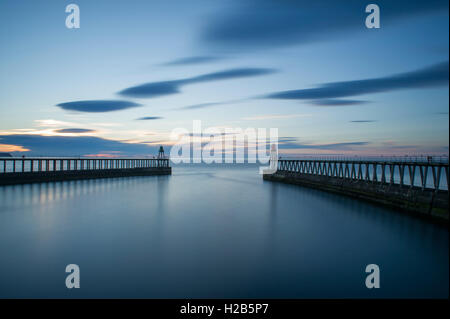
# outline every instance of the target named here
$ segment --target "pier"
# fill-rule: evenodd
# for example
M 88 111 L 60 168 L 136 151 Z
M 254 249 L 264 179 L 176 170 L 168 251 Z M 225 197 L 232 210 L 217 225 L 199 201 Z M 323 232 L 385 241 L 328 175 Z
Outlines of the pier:
M 171 175 L 170 158 L 159 156 L 156 158 L 72 158 L 67 157 L 61 158 L 50 157 L 20 158 L 15 157 L 7 158 L 0 158 L 0 185 L 24 184 L 27 183 L 60 181 L 82 179 L 105 178 L 134 176 Z
M 426 216 L 438 220 L 448 222 L 449 214 L 449 194 L 448 190 L 449 174 L 449 167 L 448 158 L 419 157 L 415 158 L 406 158 L 382 159 L 359 159 L 353 158 L 331 159 L 279 159 L 276 166 L 277 170 L 274 174 L 263 174 L 264 180 L 294 184 L 315 188 L 370 201 L 404 211 L 415 213 L 421 216 Z

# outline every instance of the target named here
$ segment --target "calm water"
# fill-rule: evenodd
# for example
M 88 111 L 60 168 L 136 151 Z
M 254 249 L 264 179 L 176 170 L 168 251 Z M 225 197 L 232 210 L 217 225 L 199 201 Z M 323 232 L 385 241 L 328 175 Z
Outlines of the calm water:
M 139 177 L 51 183 L 0 187 L 0 297 L 86 297 L 193 298 L 197 297 L 320 298 L 377 297 L 449 297 L 449 242 L 448 229 L 365 202 L 320 191 L 295 186 L 264 182 L 255 167 L 174 167 L 172 176 Z M 65 287 L 65 266 L 72 263 L 79 264 L 81 271 L 81 288 L 69 290 Z M 381 272 L 381 288 L 369 290 L 365 286 L 365 266 L 372 263 L 378 264 Z

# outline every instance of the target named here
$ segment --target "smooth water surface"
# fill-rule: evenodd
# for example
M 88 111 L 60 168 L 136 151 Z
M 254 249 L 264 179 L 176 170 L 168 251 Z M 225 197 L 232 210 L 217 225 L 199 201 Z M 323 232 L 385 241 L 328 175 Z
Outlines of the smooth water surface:
M 256 167 L 189 166 L 173 168 L 173 175 L 60 182 L 0 187 L 0 297 L 126 297 L 149 298 L 336 298 L 359 297 L 449 297 L 449 241 L 447 228 L 358 200 L 312 189 L 263 181 Z M 368 290 L 365 285 L 365 266 L 373 263 L 379 265 L 381 273 L 381 288 Z M 68 290 L 65 285 L 65 266 L 76 263 L 81 269 L 81 288 Z

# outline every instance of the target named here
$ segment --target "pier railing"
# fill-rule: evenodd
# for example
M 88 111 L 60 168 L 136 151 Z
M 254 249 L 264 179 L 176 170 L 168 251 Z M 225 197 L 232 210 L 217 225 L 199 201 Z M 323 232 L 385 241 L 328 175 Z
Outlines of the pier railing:
M 74 171 L 99 170 L 133 169 L 146 168 L 159 168 L 170 167 L 170 160 L 167 158 L 85 158 L 59 158 L 47 157 L 25 158 L 0 158 L 0 174 L 35 172 Z
M 446 155 L 406 155 L 402 156 L 394 155 L 361 156 L 353 155 L 355 156 L 335 155 L 302 155 L 301 157 L 295 156 L 287 156 L 279 157 L 279 159 L 288 160 L 310 160 L 343 161 L 356 162 L 360 161 L 383 162 L 396 162 L 412 163 L 410 162 L 419 163 L 436 163 L 449 164 L 449 157 Z
M 436 162 L 429 158 L 423 158 L 410 161 L 401 160 L 397 161 L 392 159 L 380 160 L 357 160 L 350 158 L 343 159 L 278 159 L 277 171 L 301 174 L 321 175 L 323 176 L 363 181 L 370 183 L 397 184 L 401 186 L 415 187 L 419 187 L 423 189 L 448 190 L 449 174 L 449 163 L 442 160 Z

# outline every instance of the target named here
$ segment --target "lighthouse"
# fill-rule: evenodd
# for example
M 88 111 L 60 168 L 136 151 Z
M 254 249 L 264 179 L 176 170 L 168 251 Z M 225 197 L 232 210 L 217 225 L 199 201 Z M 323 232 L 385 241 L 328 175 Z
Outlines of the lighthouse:
M 278 160 L 278 155 L 277 148 L 276 144 L 272 144 L 271 147 L 270 155 L 269 168 L 272 172 L 276 172 L 277 168 Z
M 272 174 L 276 173 L 278 166 L 278 156 L 277 145 L 272 143 L 269 158 L 269 166 L 260 167 L 260 174 Z
M 164 156 L 164 151 L 163 146 L 160 146 L 158 154 L 158 159 L 164 159 L 165 155 Z

